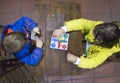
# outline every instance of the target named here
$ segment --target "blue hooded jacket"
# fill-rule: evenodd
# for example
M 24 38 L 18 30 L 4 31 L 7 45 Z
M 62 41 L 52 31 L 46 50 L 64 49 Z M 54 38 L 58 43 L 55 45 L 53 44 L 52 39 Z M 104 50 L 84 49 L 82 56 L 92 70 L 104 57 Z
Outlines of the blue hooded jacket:
M 27 42 L 23 48 L 19 51 L 16 53 L 14 53 L 15 57 L 21 61 L 22 62 L 26 63 L 26 64 L 34 66 L 37 65 L 40 60 L 41 60 L 42 56 L 42 48 L 40 48 L 36 47 L 32 52 L 31 54 L 30 51 L 30 42 Z M 15 32 L 22 32 L 26 34 L 28 32 L 32 31 L 34 27 L 35 28 L 37 25 L 37 23 L 33 20 L 30 18 L 23 16 L 25 17 L 22 17 L 12 25 L 9 25 L 5 26 L 2 32 L 2 34 L 1 38 L 4 39 L 5 33 L 8 28 L 9 28 Z

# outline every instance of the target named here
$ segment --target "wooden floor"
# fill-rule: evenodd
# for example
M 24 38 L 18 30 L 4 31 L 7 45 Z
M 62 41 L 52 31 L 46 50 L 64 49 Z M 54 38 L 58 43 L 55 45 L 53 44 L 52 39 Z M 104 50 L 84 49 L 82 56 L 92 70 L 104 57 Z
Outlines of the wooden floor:
M 28 66 L 29 65 L 22 66 L 17 69 L 14 70 L 16 71 L 12 71 L 8 74 L 5 74 L 6 76 L 0 78 L 0 83 L 31 83 L 27 80 L 32 80 L 31 82 L 34 83 L 84 83 L 120 83 L 120 61 L 111 61 L 110 59 L 110 62 L 106 64 L 106 63 L 96 68 L 91 70 L 81 69 L 82 68 L 78 69 L 76 67 L 72 68 L 74 66 L 66 61 L 66 56 L 59 56 L 59 55 L 63 55 L 67 53 L 67 51 L 59 51 L 54 50 L 54 51 L 48 48 L 49 45 L 50 35 L 52 35 L 52 30 L 55 28 L 59 28 L 54 26 L 54 28 L 48 27 L 48 24 L 50 27 L 53 22 L 55 18 L 60 20 L 60 25 L 57 26 L 60 26 L 63 22 L 62 18 L 61 20 L 61 15 L 65 14 L 64 21 L 71 19 L 82 17 L 83 18 L 94 20 L 101 20 L 107 22 L 115 21 L 119 21 L 120 13 L 120 5 L 119 7 L 120 0 L 70 0 L 0 0 L 0 24 L 4 25 L 8 24 L 12 24 L 14 22 L 22 16 L 27 16 L 32 18 L 35 19 L 42 30 L 42 38 L 44 41 L 44 56 L 42 60 L 38 66 L 34 67 Z M 79 51 L 78 51 L 81 46 L 80 44 L 80 47 L 76 49 L 71 49 L 71 51 L 75 50 L 75 54 L 76 52 L 80 54 L 81 54 L 81 50 Z M 64 3 L 58 6 L 58 1 L 61 1 L 60 2 L 60 3 Z M 78 71 L 79 75 L 72 71 Z M 45 68 L 51 68 L 50 71 Z M 48 19 L 50 19 L 53 21 L 48 21 Z M 55 72 L 53 73 L 52 74 L 54 68 Z M 57 21 L 53 23 L 58 23 L 58 21 Z M 5 59 L 0 57 L 0 61 L 1 59 Z M 57 70 L 58 66 L 60 69 Z M 59 13 L 59 12 L 63 12 L 64 13 Z M 48 14 L 49 15 L 51 16 L 49 18 Z M 54 58 L 53 54 L 54 55 L 56 56 Z M 28 73 L 24 73 L 24 71 L 26 72 Z M 65 5 L 66 3 L 67 7 Z M 79 31 L 78 34 L 80 34 Z M 66 70 L 63 69 L 66 68 Z M 52 2 L 55 1 L 57 2 Z M 55 17 L 52 16 L 54 15 Z M 1 28 L 0 31 L 1 33 Z M 73 41 L 75 40 L 70 40 Z M 70 52 L 70 47 L 69 50 Z M 46 57 L 49 56 L 48 58 Z M 51 61 L 50 63 L 48 62 Z M 56 65 L 58 64 L 59 66 Z M 1 74 L 1 69 L 0 72 Z M 29 77 L 28 79 L 26 78 Z
M 30 75 L 30 73 L 25 66 L 26 65 L 22 65 L 17 68 L 15 68 L 10 71 L 6 73 L 3 74 L 5 75 L 0 76 L 0 83 L 36 83 L 36 81 L 32 75 Z

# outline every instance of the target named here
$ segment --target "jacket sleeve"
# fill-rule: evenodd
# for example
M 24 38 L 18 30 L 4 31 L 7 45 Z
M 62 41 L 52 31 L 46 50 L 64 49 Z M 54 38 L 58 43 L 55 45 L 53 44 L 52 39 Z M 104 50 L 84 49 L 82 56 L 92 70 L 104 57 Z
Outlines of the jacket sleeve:
M 24 17 L 22 17 L 17 21 L 13 24 L 13 26 L 19 28 L 17 29 L 25 28 L 25 30 L 32 31 L 34 27 L 35 28 L 37 25 L 37 23 L 32 19 L 28 17 L 22 16 Z
M 83 68 L 90 69 L 95 68 L 101 64 L 109 57 L 113 54 L 108 50 L 109 51 L 103 51 L 89 55 L 92 57 L 87 57 L 81 56 L 80 59 L 80 65 L 79 63 L 78 67 Z
M 100 21 L 94 21 L 81 18 L 82 19 L 77 19 L 66 22 L 65 23 L 64 25 L 67 27 L 67 32 L 71 31 L 75 31 L 79 30 L 83 31 L 81 32 L 84 33 L 95 27 L 97 25 L 104 22 Z
M 42 57 L 42 48 L 37 48 L 32 52 L 33 53 L 25 57 L 20 60 L 22 62 L 24 62 L 29 65 L 34 66 L 38 64 Z

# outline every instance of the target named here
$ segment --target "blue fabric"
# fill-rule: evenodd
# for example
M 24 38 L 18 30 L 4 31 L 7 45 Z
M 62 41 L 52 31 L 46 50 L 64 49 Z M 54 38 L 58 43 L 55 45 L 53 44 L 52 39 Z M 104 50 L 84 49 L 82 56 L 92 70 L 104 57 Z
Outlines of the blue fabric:
M 8 24 L 8 25 L 4 27 L 2 34 L 2 39 L 3 39 L 5 35 L 4 32 L 9 28 L 13 30 L 15 32 L 19 31 L 20 32 L 24 32 L 25 33 L 29 31 L 32 31 L 34 27 L 35 28 L 37 25 L 37 23 L 33 20 L 29 18 L 24 16 L 25 17 L 22 17 L 12 25 Z
M 16 53 L 14 53 L 15 57 L 21 61 L 22 62 L 26 63 L 26 64 L 34 66 L 37 65 L 40 60 L 41 60 L 42 56 L 42 48 L 37 48 L 37 47 L 32 51 L 34 52 L 30 53 L 30 42 L 27 42 L 25 46 L 20 51 Z M 30 18 L 26 17 L 22 17 L 12 25 L 8 25 L 4 27 L 1 38 L 4 39 L 5 34 L 4 34 L 7 29 L 9 28 L 13 30 L 15 32 L 19 32 L 17 31 L 25 33 L 32 31 L 34 27 L 35 28 L 37 26 L 36 22 Z

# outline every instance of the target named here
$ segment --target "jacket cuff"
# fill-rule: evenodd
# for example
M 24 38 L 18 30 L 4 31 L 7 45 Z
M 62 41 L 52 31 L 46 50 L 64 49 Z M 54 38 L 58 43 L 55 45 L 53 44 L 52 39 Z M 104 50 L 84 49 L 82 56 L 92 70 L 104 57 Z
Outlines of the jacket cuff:
M 40 28 L 36 26 L 35 26 L 34 28 Z
M 66 26 L 62 26 L 61 29 L 65 30 L 63 31 L 66 32 L 67 32 L 67 27 Z
M 36 26 L 32 29 L 38 28 L 40 28 Z
M 77 59 L 75 63 L 72 64 L 79 65 L 80 61 L 80 58 L 78 56 Z
M 41 48 L 39 47 L 35 47 L 38 49 L 42 50 L 42 46 Z

